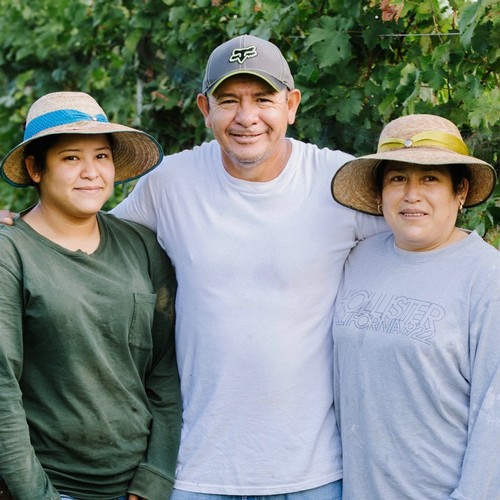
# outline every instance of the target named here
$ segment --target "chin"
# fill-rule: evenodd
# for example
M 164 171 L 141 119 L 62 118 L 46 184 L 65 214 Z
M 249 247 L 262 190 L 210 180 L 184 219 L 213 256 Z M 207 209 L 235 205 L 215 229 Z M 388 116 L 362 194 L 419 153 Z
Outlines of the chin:
M 76 214 L 81 217 L 91 217 L 96 215 L 102 208 L 103 204 L 98 205 L 100 206 L 84 207 L 74 207 L 73 213 Z

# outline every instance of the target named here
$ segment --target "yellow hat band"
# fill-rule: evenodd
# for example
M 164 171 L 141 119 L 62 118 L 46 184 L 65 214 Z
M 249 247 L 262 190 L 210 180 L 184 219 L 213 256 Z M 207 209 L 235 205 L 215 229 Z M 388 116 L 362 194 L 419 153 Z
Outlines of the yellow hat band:
M 439 131 L 426 131 L 418 134 L 409 139 L 390 138 L 386 138 L 380 141 L 378 147 L 377 153 L 395 150 L 403 148 L 422 147 L 437 147 L 437 148 L 450 150 L 456 153 L 468 156 L 468 148 L 462 139 L 450 133 Z

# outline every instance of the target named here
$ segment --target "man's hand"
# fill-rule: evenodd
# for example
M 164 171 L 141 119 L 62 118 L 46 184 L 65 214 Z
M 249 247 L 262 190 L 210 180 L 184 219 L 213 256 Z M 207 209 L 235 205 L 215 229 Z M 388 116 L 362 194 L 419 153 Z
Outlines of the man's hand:
M 13 225 L 13 221 L 14 217 L 16 214 L 11 212 L 8 210 L 0 210 L 0 223 L 2 223 L 8 225 Z

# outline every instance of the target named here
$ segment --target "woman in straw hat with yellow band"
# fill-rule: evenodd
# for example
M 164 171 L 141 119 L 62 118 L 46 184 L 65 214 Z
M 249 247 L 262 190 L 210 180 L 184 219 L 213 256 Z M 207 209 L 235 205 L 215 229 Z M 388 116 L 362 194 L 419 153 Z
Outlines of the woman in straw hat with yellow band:
M 346 500 L 457 499 L 491 500 L 500 498 L 500 348 L 500 253 L 476 234 L 455 227 L 458 212 L 464 206 L 474 206 L 486 200 L 495 186 L 495 170 L 487 163 L 469 155 L 458 130 L 450 121 L 434 115 L 410 115 L 393 120 L 382 130 L 377 153 L 352 160 L 339 169 L 332 182 L 332 193 L 336 201 L 355 210 L 385 217 L 392 231 L 369 238 L 358 244 L 347 259 L 342 285 L 338 292 L 333 326 L 335 407 L 341 432 L 343 455 L 343 493 Z
M 39 202 L 18 217 L 14 226 L 0 226 L 0 282 L 0 468 L 0 476 L 14 499 L 167 499 L 172 488 L 180 428 L 180 396 L 173 336 L 173 306 L 176 285 L 172 266 L 156 242 L 155 235 L 143 227 L 100 212 L 102 206 L 112 193 L 114 184 L 136 178 L 158 165 L 162 156 L 161 148 L 151 136 L 126 126 L 110 123 L 96 101 L 88 94 L 77 92 L 57 92 L 40 97 L 29 109 L 23 142 L 11 151 L 0 165 L 3 178 L 16 187 L 35 185 L 39 193 Z

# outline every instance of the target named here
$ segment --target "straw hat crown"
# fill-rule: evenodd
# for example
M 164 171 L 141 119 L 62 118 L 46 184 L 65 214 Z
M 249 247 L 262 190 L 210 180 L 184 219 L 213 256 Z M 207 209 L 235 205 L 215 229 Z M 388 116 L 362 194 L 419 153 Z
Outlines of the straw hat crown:
M 90 95 L 82 92 L 55 92 L 43 96 L 33 103 L 27 116 L 23 141 L 9 152 L 2 162 L 0 169 L 2 177 L 9 183 L 16 187 L 26 187 L 32 183 L 24 164 L 25 148 L 33 140 L 57 134 L 113 134 L 113 158 L 115 166 L 115 183 L 125 182 L 139 177 L 158 165 L 163 156 L 162 148 L 154 138 L 144 132 L 123 125 L 110 123 L 101 107 Z
M 469 191 L 464 206 L 471 207 L 480 204 L 492 194 L 496 181 L 496 173 L 492 165 L 468 155 L 468 150 L 457 127 L 449 120 L 435 115 L 423 114 L 416 114 L 397 118 L 386 125 L 382 131 L 379 139 L 377 153 L 360 157 L 346 163 L 338 170 L 333 179 L 331 188 L 334 199 L 343 205 L 368 214 L 381 215 L 378 210 L 378 196 L 375 179 L 376 168 L 381 162 L 390 160 L 425 165 L 466 165 L 470 175 Z

